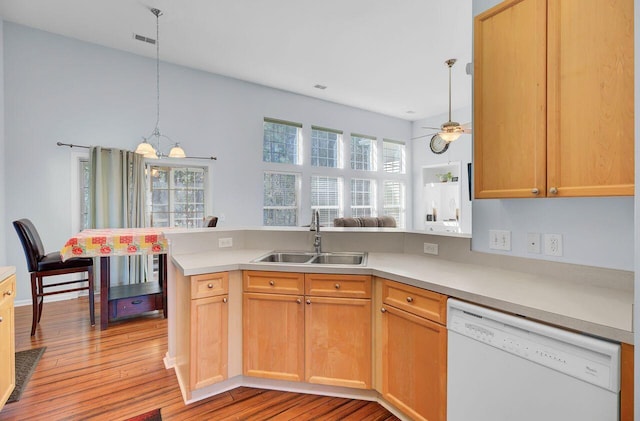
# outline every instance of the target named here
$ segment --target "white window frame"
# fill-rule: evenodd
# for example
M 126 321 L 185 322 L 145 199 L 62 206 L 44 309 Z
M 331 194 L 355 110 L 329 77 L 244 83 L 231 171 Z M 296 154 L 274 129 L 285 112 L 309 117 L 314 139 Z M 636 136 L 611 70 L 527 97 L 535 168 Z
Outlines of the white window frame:
M 324 226 L 333 226 L 333 219 L 334 218 L 342 217 L 344 208 L 344 178 L 341 176 L 337 176 L 316 174 L 311 176 L 310 183 L 310 200 L 312 212 L 319 211 L 320 217 L 320 224 Z M 337 190 L 335 194 L 336 203 L 331 205 L 321 204 L 314 204 L 315 197 L 314 196 L 314 180 L 318 180 L 320 179 L 335 179 Z M 328 216 L 332 213 L 334 214 L 332 219 Z
M 303 162 L 302 157 L 302 124 L 288 121 L 264 117 L 263 122 L 263 127 L 262 158 L 263 162 L 271 164 L 288 165 L 302 165 Z M 265 123 L 276 124 L 296 128 L 296 154 L 294 162 L 267 161 L 266 162 L 264 158 L 265 138 Z
M 173 175 L 175 170 L 182 169 L 197 169 L 203 171 L 203 188 L 191 189 L 188 190 L 202 190 L 203 194 L 203 200 L 202 204 L 203 208 L 202 213 L 194 215 L 190 218 L 187 218 L 187 226 L 182 228 L 199 228 L 203 226 L 204 220 L 208 214 L 208 204 L 210 201 L 209 174 L 210 170 L 208 166 L 189 163 L 181 164 L 165 161 L 152 161 L 150 160 L 146 162 L 146 170 L 147 174 L 146 181 L 147 205 L 147 221 L 149 226 L 154 226 L 153 209 L 153 190 L 151 173 L 155 167 L 164 168 L 169 168 L 168 192 L 169 208 L 168 212 L 169 216 L 169 223 L 168 227 L 175 227 L 176 218 L 175 217 L 175 198 L 176 188 L 172 188 L 174 181 Z M 191 220 L 192 226 L 188 225 Z
M 383 180 L 382 198 L 384 215 L 394 216 L 398 227 L 402 228 L 406 228 L 406 209 L 407 205 L 406 198 L 406 191 L 407 187 L 405 182 L 401 180 L 387 180 Z M 387 203 L 387 185 L 396 183 L 399 187 L 399 203 Z
M 383 146 L 382 150 L 383 158 L 382 162 L 383 172 L 387 173 L 406 174 L 407 171 L 406 166 L 406 143 L 389 139 L 383 139 Z M 389 145 L 397 145 L 400 149 L 400 154 L 399 161 L 396 165 L 387 163 L 387 157 L 385 153 L 387 149 L 386 146 Z
M 375 179 L 363 178 L 354 178 L 356 177 L 350 179 L 351 189 L 351 213 L 352 217 L 367 216 L 365 215 L 359 215 L 357 210 L 365 209 L 369 209 L 369 216 L 373 217 L 377 216 L 377 212 L 376 187 L 377 184 Z M 353 204 L 357 202 L 355 197 L 358 193 L 354 188 L 354 183 L 359 181 L 364 181 L 369 182 L 369 204 Z
M 375 137 L 364 135 L 352 133 L 351 135 L 350 148 L 350 165 L 352 170 L 359 171 L 363 171 L 375 173 L 377 170 L 377 140 Z M 360 161 L 354 160 L 355 147 L 354 142 L 362 142 L 364 141 L 368 141 L 371 149 L 369 155 L 368 169 L 362 168 L 356 168 L 359 162 L 365 162 L 364 160 Z

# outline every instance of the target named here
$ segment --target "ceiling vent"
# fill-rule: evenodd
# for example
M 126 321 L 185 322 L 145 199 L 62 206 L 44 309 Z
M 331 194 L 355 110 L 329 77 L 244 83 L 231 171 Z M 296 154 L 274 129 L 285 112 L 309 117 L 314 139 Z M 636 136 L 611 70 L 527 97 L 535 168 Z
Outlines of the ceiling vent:
M 145 36 L 133 33 L 133 38 L 139 41 L 145 42 L 150 44 L 154 45 L 156 44 L 156 40 L 151 38 L 145 37 Z

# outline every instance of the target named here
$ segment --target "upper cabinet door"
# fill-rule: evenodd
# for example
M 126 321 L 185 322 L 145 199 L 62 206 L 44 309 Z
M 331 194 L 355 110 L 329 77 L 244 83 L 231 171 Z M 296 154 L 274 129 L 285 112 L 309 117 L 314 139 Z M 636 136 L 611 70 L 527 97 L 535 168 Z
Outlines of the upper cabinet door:
M 503 3 L 477 16 L 474 23 L 474 187 L 476 198 L 533 197 L 546 190 L 546 29 L 546 0 L 511 0 Z
M 548 95 L 547 99 L 548 115 L 548 168 L 547 172 L 548 196 L 552 196 L 554 187 L 558 196 L 605 196 L 634 194 L 634 21 L 633 0 L 548 0 Z

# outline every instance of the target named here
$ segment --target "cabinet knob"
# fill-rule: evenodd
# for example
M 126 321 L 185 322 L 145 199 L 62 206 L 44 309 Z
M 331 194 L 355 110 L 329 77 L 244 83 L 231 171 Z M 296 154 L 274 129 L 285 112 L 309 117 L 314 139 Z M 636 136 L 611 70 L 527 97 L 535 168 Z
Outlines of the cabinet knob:
M 537 195 L 539 194 L 539 189 L 537 188 L 533 188 L 531 191 L 532 194 Z
M 408 303 L 412 303 L 414 300 L 413 298 L 409 296 L 409 297 L 406 298 L 406 300 Z
M 210 289 L 214 288 L 213 287 L 213 285 L 214 284 L 210 283 L 206 286 Z
M 306 301 L 306 304 L 311 304 L 311 302 L 308 298 Z
M 270 280 L 269 283 L 270 286 L 274 286 L 275 284 L 276 283 L 272 280 Z
M 226 297 L 224 297 L 222 301 L 224 302 L 222 303 L 227 303 L 228 302 L 228 298 Z
M 549 189 L 549 193 L 555 195 L 558 193 L 558 189 L 556 187 L 552 187 Z
M 380 311 L 382 312 L 380 313 L 386 313 L 387 309 L 386 311 L 386 308 L 382 307 Z
M 335 285 L 335 289 L 340 289 L 340 284 L 336 283 Z
M 302 300 L 299 298 L 296 300 L 297 304 L 301 304 Z
M 10 296 L 14 293 L 13 292 L 12 290 L 7 290 L 4 294 L 4 295 L 9 296 Z
M 0 316 L 0 323 L 3 322 L 3 317 Z

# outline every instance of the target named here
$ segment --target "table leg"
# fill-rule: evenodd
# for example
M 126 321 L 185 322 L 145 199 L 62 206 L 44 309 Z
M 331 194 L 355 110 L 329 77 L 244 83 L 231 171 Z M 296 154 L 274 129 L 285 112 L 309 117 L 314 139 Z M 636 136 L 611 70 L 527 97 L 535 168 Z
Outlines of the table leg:
M 108 311 L 109 305 L 110 271 L 110 256 L 100 256 L 100 281 L 100 326 L 101 330 L 107 329 L 109 320 L 109 313 Z
M 162 292 L 163 314 L 166 319 L 167 317 L 167 254 L 159 254 L 159 280 L 161 284 Z

